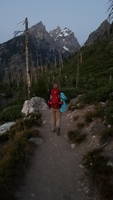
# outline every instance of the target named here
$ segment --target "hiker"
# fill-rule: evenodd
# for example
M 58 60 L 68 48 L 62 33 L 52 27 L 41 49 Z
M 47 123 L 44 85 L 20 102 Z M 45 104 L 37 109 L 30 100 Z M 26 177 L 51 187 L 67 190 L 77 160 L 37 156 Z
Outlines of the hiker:
M 51 109 L 51 114 L 52 120 L 51 118 L 52 122 L 52 131 L 57 133 L 57 135 L 60 135 L 60 131 L 61 119 L 61 115 L 60 108 L 63 102 L 60 100 L 60 91 L 58 87 L 58 85 L 59 84 L 55 83 L 54 82 L 53 87 L 50 91 L 50 98 L 48 102 L 48 104 Z

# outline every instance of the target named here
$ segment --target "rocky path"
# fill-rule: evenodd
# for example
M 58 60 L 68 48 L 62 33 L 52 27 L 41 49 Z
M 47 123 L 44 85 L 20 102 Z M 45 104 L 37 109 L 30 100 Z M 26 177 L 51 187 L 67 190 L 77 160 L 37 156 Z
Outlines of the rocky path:
M 88 199 L 94 200 L 90 196 L 88 187 L 88 183 L 85 181 L 83 169 L 81 165 L 81 160 L 83 155 L 79 148 L 71 149 L 70 145 L 67 138 L 67 132 L 71 126 L 71 122 L 69 118 L 68 119 L 68 114 L 64 114 L 62 118 L 62 127 L 61 136 L 58 136 L 50 131 L 50 115 L 49 111 L 45 111 L 43 115 L 44 125 L 40 128 L 40 132 L 44 138 L 44 142 L 39 146 L 37 148 L 35 154 L 32 159 L 32 163 L 31 166 L 26 173 L 26 177 L 24 178 L 23 183 L 16 194 L 16 199 L 19 200 L 90 200 Z

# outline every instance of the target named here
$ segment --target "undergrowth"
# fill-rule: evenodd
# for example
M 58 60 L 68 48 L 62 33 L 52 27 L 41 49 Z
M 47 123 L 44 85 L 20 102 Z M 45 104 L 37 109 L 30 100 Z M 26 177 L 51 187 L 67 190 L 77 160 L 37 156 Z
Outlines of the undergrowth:
M 68 137 L 71 143 L 73 143 L 80 144 L 86 140 L 87 135 L 82 133 L 77 129 L 78 130 L 70 131 L 68 133 Z
M 95 149 L 90 152 L 89 152 L 84 156 L 83 160 L 83 164 L 87 170 L 87 174 L 89 178 L 89 179 L 93 182 L 94 188 L 95 186 L 99 193 L 99 196 L 100 200 L 112 200 L 113 198 L 113 165 L 109 164 L 109 158 L 104 156 L 103 153 L 102 149 Z
M 32 116 L 31 119 L 22 119 L 17 121 L 16 123 L 10 130 L 7 134 L 8 134 L 8 140 L 3 146 L 0 151 L 0 199 L 3 200 L 15 200 L 14 194 L 15 192 L 15 190 L 18 185 L 18 181 L 24 174 L 25 170 L 28 165 L 28 164 L 31 152 L 32 154 L 31 148 L 31 144 L 30 144 L 28 139 L 31 137 L 40 137 L 39 131 L 37 129 L 33 129 L 34 124 L 36 126 L 42 125 L 41 124 L 41 116 L 40 114 L 36 116 Z M 34 122 L 33 120 L 34 118 Z

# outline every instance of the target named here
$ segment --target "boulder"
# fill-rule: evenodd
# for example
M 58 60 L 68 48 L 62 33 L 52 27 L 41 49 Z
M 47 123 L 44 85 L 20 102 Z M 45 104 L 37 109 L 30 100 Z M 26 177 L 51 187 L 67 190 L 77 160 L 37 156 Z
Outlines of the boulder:
M 33 137 L 29 139 L 29 143 L 30 142 L 36 145 L 40 145 L 44 143 L 42 142 L 44 142 L 42 138 L 39 137 L 35 138 L 37 137 Z
M 4 135 L 7 131 L 9 131 L 12 126 L 16 124 L 16 122 L 10 122 L 6 123 L 0 126 L 0 136 Z
M 80 99 L 82 95 L 79 95 L 75 98 L 71 99 L 69 105 L 69 109 L 72 109 L 73 110 L 78 107 L 79 102 L 80 104 Z
M 99 135 L 99 133 L 105 130 L 106 126 L 99 120 L 96 120 L 92 122 L 89 128 L 89 132 L 93 135 Z
M 48 110 L 48 107 L 45 100 L 43 98 L 39 97 L 33 97 L 29 100 L 27 100 L 25 101 L 21 112 L 26 116 L 30 114 L 40 112 L 41 113 L 43 111 Z

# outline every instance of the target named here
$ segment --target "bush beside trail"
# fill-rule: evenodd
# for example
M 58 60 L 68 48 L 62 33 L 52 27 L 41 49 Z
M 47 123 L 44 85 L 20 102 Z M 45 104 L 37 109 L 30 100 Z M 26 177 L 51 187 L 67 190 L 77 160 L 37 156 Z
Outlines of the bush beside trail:
M 36 126 L 36 122 L 37 122 L 37 126 L 40 126 L 41 124 L 41 116 L 40 114 L 35 117 L 33 115 L 30 120 L 30 118 L 25 120 L 21 119 L 22 120 L 17 120 L 16 124 L 13 126 L 12 127 L 8 133 L 8 141 L 3 144 L 5 145 L 1 145 L 0 156 L 0 198 L 3 200 L 15 200 L 14 194 L 15 190 L 18 185 L 18 179 L 24 175 L 25 169 L 26 169 L 33 149 L 30 143 L 29 142 L 29 138 L 34 137 L 40 137 L 38 129 L 37 130 L 33 130 L 33 126 L 37 127 Z

